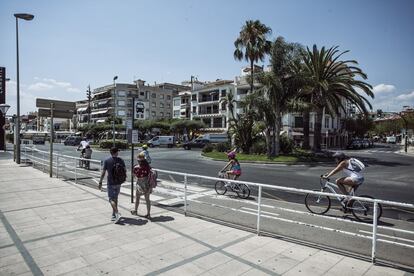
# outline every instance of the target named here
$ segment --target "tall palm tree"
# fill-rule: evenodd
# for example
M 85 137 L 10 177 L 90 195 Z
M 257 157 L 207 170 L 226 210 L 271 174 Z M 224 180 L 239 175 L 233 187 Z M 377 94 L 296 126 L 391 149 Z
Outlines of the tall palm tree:
M 301 59 L 302 47 L 298 44 L 286 42 L 283 37 L 278 37 L 272 45 L 270 56 L 271 71 L 262 73 L 257 76 L 257 80 L 264 86 L 257 91 L 262 94 L 267 101 L 272 111 L 272 116 L 265 114 L 269 121 L 272 125 L 271 129 L 273 133 L 271 149 L 272 149 L 271 156 L 278 156 L 280 149 L 280 132 L 282 129 L 282 116 L 286 113 L 298 106 L 301 102 L 297 100 L 300 89 L 303 85 L 303 77 L 295 72 L 295 64 L 299 63 Z M 263 109 L 263 112 L 267 109 L 263 107 L 258 107 Z
M 271 34 L 271 28 L 263 24 L 258 20 L 248 20 L 242 28 L 239 34 L 239 37 L 235 40 L 234 44 L 236 48 L 234 52 L 234 58 L 240 61 L 244 59 L 250 62 L 250 72 L 251 76 L 250 81 L 250 92 L 253 92 L 254 86 L 254 63 L 259 61 L 259 60 L 263 61 L 266 54 L 270 53 L 271 45 L 271 41 L 267 41 L 267 36 Z
M 346 60 L 342 61 L 338 59 L 349 51 L 339 52 L 338 47 L 332 47 L 326 50 L 324 46 L 319 50 L 315 44 L 311 51 L 308 47 L 304 57 L 304 66 L 309 78 L 309 87 L 308 94 L 315 109 L 316 116 L 314 128 L 314 139 L 313 148 L 316 152 L 321 150 L 322 128 L 322 120 L 324 111 L 329 114 L 339 114 L 341 109 L 346 112 L 344 103 L 344 99 L 354 105 L 361 111 L 367 114 L 368 112 L 366 105 L 372 108 L 367 98 L 358 93 L 357 88 L 373 99 L 372 86 L 362 80 L 367 80 L 367 76 L 357 65 L 359 64 L 354 60 Z

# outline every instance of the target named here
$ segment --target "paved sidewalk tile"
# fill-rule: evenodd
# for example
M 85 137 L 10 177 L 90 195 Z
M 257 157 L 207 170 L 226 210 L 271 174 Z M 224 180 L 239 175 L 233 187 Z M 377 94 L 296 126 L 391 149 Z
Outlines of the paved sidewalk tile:
M 105 194 L 97 190 L 52 178 L 46 174 L 30 167 L 19 167 L 6 158 L 0 152 L 0 213 L 2 221 L 0 225 L 0 275 L 31 275 L 35 274 L 76 276 L 77 275 L 191 275 L 219 276 L 236 275 L 362 275 L 410 275 L 403 271 L 383 266 L 375 266 L 368 262 L 273 238 L 257 236 L 252 233 L 184 215 L 154 206 L 152 208 L 153 220 L 149 221 L 141 217 L 129 215 L 129 211 L 132 207 L 127 197 L 120 196 L 120 209 L 123 216 L 119 224 L 114 224 L 110 221 L 111 211 Z M 140 205 L 141 214 L 146 206 Z

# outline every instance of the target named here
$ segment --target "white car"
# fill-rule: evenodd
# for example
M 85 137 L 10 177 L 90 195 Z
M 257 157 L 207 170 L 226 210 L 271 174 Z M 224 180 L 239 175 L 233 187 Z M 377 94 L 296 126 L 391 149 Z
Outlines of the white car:
M 394 136 L 390 136 L 386 137 L 386 143 L 391 143 L 395 144 L 396 142 L 396 137 Z

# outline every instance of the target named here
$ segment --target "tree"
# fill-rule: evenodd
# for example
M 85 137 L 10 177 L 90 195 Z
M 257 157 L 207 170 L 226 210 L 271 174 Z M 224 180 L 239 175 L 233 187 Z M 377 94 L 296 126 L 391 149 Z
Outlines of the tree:
M 319 50 L 315 44 L 312 50 L 308 48 L 303 57 L 305 69 L 308 75 L 309 85 L 307 93 L 311 99 L 311 103 L 316 114 L 314 129 L 314 139 L 313 150 L 317 151 L 321 151 L 322 129 L 322 120 L 324 112 L 331 115 L 340 113 L 340 108 L 346 113 L 344 99 L 351 103 L 364 113 L 368 113 L 366 106 L 372 107 L 368 100 L 357 92 L 357 88 L 367 95 L 373 98 L 374 96 L 371 90 L 372 86 L 363 81 L 367 79 L 367 75 L 355 65 L 359 64 L 354 60 L 348 60 L 342 61 L 338 59 L 349 51 L 339 52 L 338 47 L 332 47 L 326 50 L 324 46 Z M 356 79 L 356 77 L 362 78 L 362 80 Z
M 252 100 L 260 114 L 265 121 L 268 127 L 266 131 L 266 140 L 272 144 L 267 146 L 269 156 L 278 156 L 280 151 L 280 132 L 282 129 L 282 115 L 297 107 L 300 103 L 298 99 L 298 95 L 303 84 L 303 77 L 295 72 L 295 64 L 299 63 L 301 59 L 301 53 L 303 49 L 300 45 L 286 42 L 283 37 L 278 37 L 272 45 L 270 56 L 271 71 L 262 73 L 257 76 L 258 83 L 262 83 L 263 87 L 257 90 L 256 97 Z
M 258 20 L 247 20 L 239 33 L 239 37 L 235 40 L 234 44 L 236 48 L 234 52 L 234 58 L 240 61 L 244 59 L 250 62 L 250 72 L 252 77 L 250 80 L 250 92 L 253 92 L 254 86 L 254 63 L 259 61 L 259 60 L 263 61 L 266 54 L 270 53 L 271 45 L 271 41 L 267 41 L 267 36 L 271 34 L 271 28 L 270 28 L 263 24 Z

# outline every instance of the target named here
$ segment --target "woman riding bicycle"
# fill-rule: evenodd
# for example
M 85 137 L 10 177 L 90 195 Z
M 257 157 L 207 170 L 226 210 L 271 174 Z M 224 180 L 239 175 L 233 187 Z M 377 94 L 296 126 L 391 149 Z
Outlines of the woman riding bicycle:
M 327 174 L 323 175 L 323 178 L 328 178 L 333 175 L 341 171 L 347 176 L 336 179 L 336 183 L 343 194 L 348 195 L 352 188 L 355 188 L 362 184 L 364 180 L 364 178 L 361 172 L 356 171 L 354 167 L 351 163 L 351 158 L 347 156 L 341 152 L 336 152 L 333 156 L 337 164 L 336 168 Z M 359 160 L 356 161 L 360 162 Z
M 229 161 L 226 165 L 221 171 L 226 173 L 227 174 L 227 178 L 235 180 L 241 175 L 241 167 L 239 162 L 236 158 L 236 152 L 234 151 L 230 151 L 232 152 L 227 153 L 227 158 L 228 156 Z M 230 166 L 230 170 L 227 171 L 227 167 L 228 169 Z

